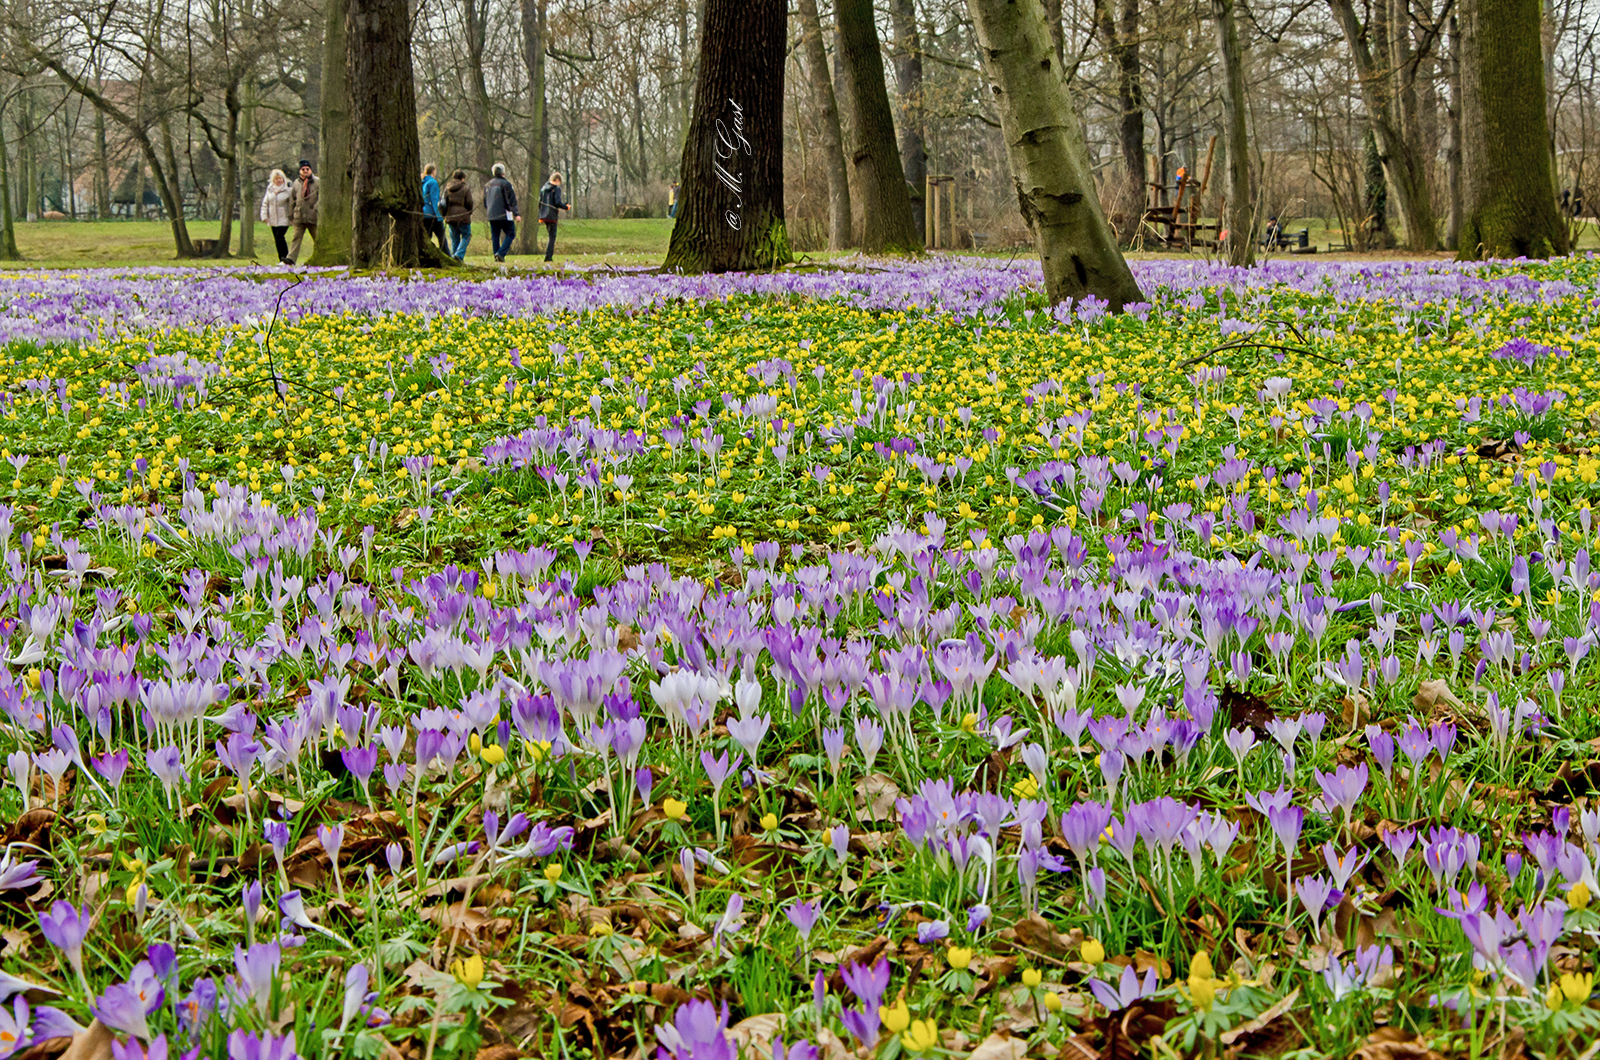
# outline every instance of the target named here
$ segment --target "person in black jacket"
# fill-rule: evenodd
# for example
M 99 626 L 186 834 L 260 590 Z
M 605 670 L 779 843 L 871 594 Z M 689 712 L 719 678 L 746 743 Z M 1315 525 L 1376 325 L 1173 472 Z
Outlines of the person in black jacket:
M 548 181 L 540 190 L 539 207 L 539 220 L 548 226 L 548 238 L 545 261 L 552 261 L 560 210 L 570 211 L 571 206 L 565 202 L 562 192 L 562 178 L 560 172 L 552 172 Z
M 493 257 L 496 262 L 503 262 L 512 245 L 515 235 L 515 222 L 521 220 L 514 188 L 506 178 L 504 164 L 496 163 L 492 168 L 492 178 L 484 187 L 483 200 L 485 211 L 490 225 Z

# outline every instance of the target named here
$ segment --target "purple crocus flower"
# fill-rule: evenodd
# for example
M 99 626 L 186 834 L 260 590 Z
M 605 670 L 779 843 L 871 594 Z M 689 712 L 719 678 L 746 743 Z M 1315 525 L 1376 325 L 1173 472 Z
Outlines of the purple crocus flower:
M 53 905 L 50 912 L 39 914 L 40 928 L 46 939 L 54 946 L 62 951 L 82 982 L 84 981 L 82 947 L 92 924 L 90 916 L 82 915 L 70 902 L 57 900 Z
M 656 1028 L 657 1042 L 656 1060 L 737 1060 L 737 1049 L 726 1033 L 729 1011 L 725 1001 L 719 1010 L 709 1002 L 695 999 L 680 1005 L 671 1024 L 658 1024 Z
M 241 1029 L 233 1031 L 228 1040 L 228 1060 L 297 1060 L 294 1030 L 281 1038 L 270 1034 L 257 1035 Z
M 130 762 L 129 752 L 124 749 L 98 757 L 91 757 L 90 762 L 95 771 L 109 783 L 113 790 L 118 789 Z
M 1098 979 L 1090 979 L 1090 988 L 1095 997 L 1110 1011 L 1114 1012 L 1127 1007 L 1139 999 L 1153 995 L 1159 987 L 1156 969 L 1150 967 L 1142 982 L 1131 965 L 1123 968 L 1118 986 L 1114 989 L 1108 984 Z
M 125 1042 L 113 1041 L 111 1048 L 113 1060 L 167 1060 L 169 1053 L 169 1041 L 163 1033 L 150 1041 L 147 1049 L 135 1038 L 130 1038 Z
M 368 968 L 364 963 L 357 963 L 350 968 L 345 977 L 343 1005 L 340 1026 L 340 1033 L 344 1031 L 350 1022 L 359 1011 L 365 999 L 370 975 Z
M 796 900 L 786 907 L 784 914 L 800 935 L 802 943 L 806 943 L 817 921 L 820 911 L 820 906 L 818 902 Z
M 20 993 L 14 997 L 11 1011 L 6 1011 L 4 1007 L 0 1007 L 0 1057 L 8 1057 L 26 1047 L 30 1042 L 29 1025 L 29 1005 L 24 995 Z
M 871 966 L 853 962 L 841 969 L 841 977 L 860 1005 L 860 1009 L 847 1009 L 841 1014 L 847 1030 L 869 1050 L 876 1044 L 880 1026 L 879 1009 L 889 984 L 890 970 L 887 960 L 881 959 Z
M 156 1005 L 148 1008 L 146 1001 L 135 987 L 127 983 L 119 983 L 108 988 L 90 1007 L 95 1017 L 104 1025 L 116 1031 L 135 1036 L 148 1041 L 151 1037 L 146 1019 L 149 1011 L 160 1004 L 160 999 L 156 999 Z
M 926 946 L 948 937 L 949 933 L 949 923 L 944 920 L 936 920 L 917 924 L 917 939 L 919 944 Z
M 1352 767 L 1340 764 L 1332 774 L 1314 770 L 1315 777 L 1320 785 L 1325 805 L 1342 810 L 1348 827 L 1354 808 L 1367 786 L 1370 772 L 1364 762 Z

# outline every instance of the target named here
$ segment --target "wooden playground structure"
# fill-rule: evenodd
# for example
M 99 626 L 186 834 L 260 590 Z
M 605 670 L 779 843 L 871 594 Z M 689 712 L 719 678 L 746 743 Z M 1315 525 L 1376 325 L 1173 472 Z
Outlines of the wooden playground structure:
M 1216 249 L 1219 245 L 1219 221 L 1201 221 L 1199 213 L 1201 200 L 1208 190 L 1216 146 L 1216 135 L 1210 138 L 1201 176 L 1198 180 L 1186 168 L 1180 168 L 1175 182 L 1160 180 L 1159 159 L 1150 158 L 1146 186 L 1146 201 L 1134 242 L 1136 249 L 1162 249 L 1191 250 L 1197 248 Z

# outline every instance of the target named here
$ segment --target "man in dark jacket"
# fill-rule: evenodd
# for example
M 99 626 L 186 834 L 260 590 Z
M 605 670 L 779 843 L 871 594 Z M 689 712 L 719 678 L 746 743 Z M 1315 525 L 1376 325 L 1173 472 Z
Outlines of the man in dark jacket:
M 565 202 L 562 192 L 562 178 L 560 172 L 552 172 L 548 181 L 540 190 L 539 211 L 539 220 L 548 226 L 548 240 L 545 261 L 552 261 L 560 210 L 570 211 L 571 206 Z
M 290 208 L 290 220 L 293 227 L 293 234 L 286 261 L 292 266 L 298 259 L 304 235 L 309 232 L 315 241 L 317 237 L 318 207 L 320 192 L 320 181 L 314 174 L 309 161 L 301 159 L 298 178 L 293 185 L 293 195 Z
M 463 170 L 457 169 L 443 188 L 442 201 L 443 219 L 449 227 L 452 246 L 451 253 L 458 260 L 463 260 L 471 239 L 471 220 L 474 203 Z
M 511 247 L 515 234 L 515 222 L 522 220 L 517 211 L 517 201 L 513 185 L 506 179 L 504 164 L 496 163 L 492 168 L 492 177 L 485 185 L 483 195 L 484 208 L 491 228 L 492 251 L 495 262 L 503 262 Z

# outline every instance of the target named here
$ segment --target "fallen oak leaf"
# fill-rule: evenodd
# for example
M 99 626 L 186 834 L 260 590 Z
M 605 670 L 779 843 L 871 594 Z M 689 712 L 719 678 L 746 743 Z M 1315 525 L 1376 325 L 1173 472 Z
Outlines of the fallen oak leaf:
M 112 1046 L 114 1037 L 110 1029 L 101 1023 L 98 1019 L 94 1019 L 84 1031 L 74 1037 L 71 1044 L 62 1055 L 62 1060 L 108 1060 L 112 1055 Z

